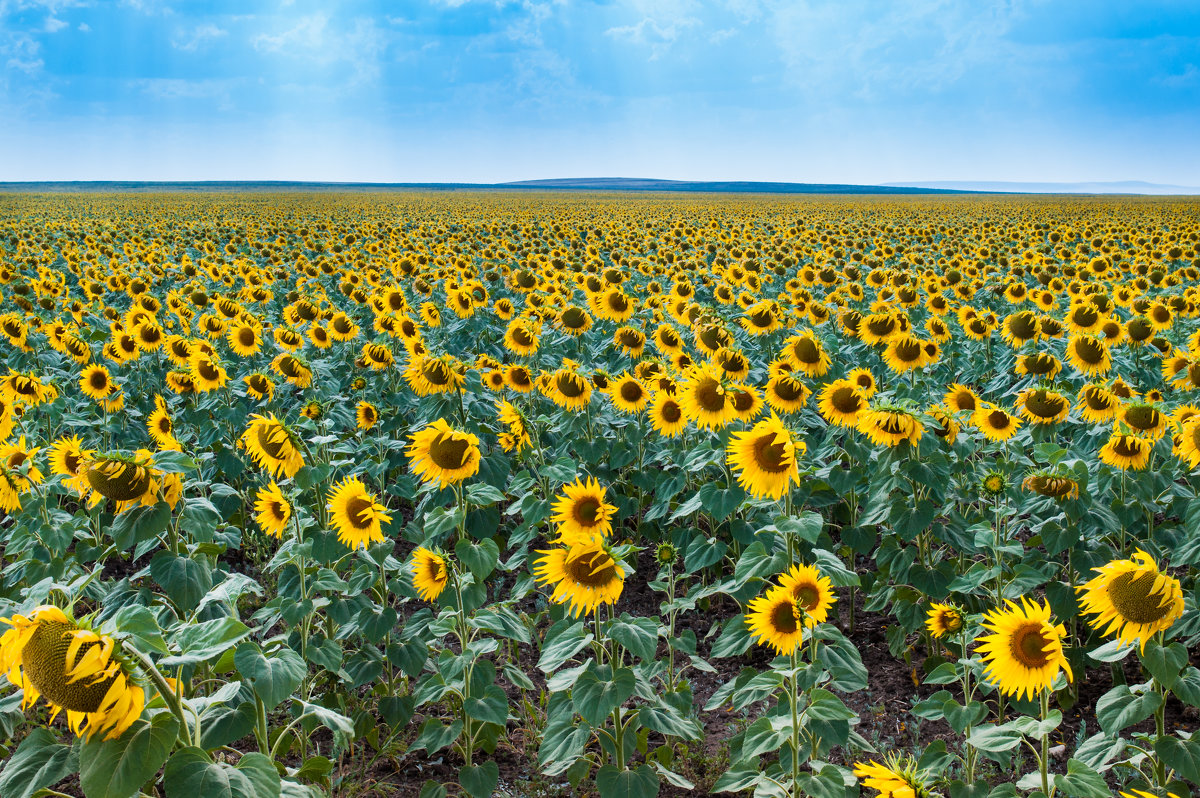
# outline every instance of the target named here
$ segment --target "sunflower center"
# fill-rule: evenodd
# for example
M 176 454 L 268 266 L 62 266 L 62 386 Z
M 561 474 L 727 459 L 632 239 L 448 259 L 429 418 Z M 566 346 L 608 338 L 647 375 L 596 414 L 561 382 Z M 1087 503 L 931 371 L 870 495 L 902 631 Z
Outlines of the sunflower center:
M 781 399 L 788 402 L 796 401 L 803 396 L 803 390 L 802 385 L 798 382 L 789 378 L 784 378 L 776 381 L 773 389 L 776 396 Z
M 100 391 L 107 389 L 108 385 L 108 376 L 105 372 L 97 370 L 91 373 L 89 377 L 89 385 L 93 390 Z
M 90 467 L 86 474 L 89 485 L 104 497 L 118 501 L 129 501 L 143 496 L 149 488 L 151 480 L 149 472 L 146 468 L 118 461 L 101 461 Z
M 288 434 L 281 426 L 272 424 L 259 425 L 257 436 L 257 441 L 260 447 L 272 458 L 277 460 L 283 459 L 285 448 L 289 442 Z
M 996 410 L 988 414 L 987 419 L 990 427 L 996 430 L 1003 430 L 1008 428 L 1011 422 L 1009 417 L 1004 411 Z
M 627 402 L 633 403 L 642 399 L 644 395 L 644 391 L 639 383 L 635 381 L 625 381 L 620 388 L 620 396 Z
M 1145 405 L 1135 405 L 1128 408 L 1124 415 L 1125 422 L 1137 430 L 1147 430 L 1156 429 L 1161 422 L 1161 415 L 1155 408 Z
M 10 455 L 7 460 L 8 469 L 15 470 L 29 458 L 25 452 L 17 451 Z
M 215 381 L 219 379 L 220 373 L 211 360 L 206 359 L 200 362 L 197 370 L 201 377 L 208 381 Z
M 796 633 L 798 629 L 798 625 L 793 607 L 790 602 L 784 601 L 776 605 L 771 612 L 771 625 L 777 633 L 786 634 L 792 634 Z
M 715 413 L 723 410 L 726 402 L 726 396 L 717 381 L 712 379 L 704 379 L 697 387 L 695 394 L 697 402 L 705 411 Z
M 771 432 L 754 440 L 753 445 L 753 452 L 756 465 L 762 470 L 772 473 L 785 473 L 791 465 L 787 460 L 786 444 L 777 442 L 777 433 Z
M 568 398 L 576 398 L 582 395 L 584 388 L 584 382 L 574 374 L 564 374 L 559 376 L 556 382 L 556 387 L 562 395 Z
M 582 309 L 572 306 L 564 311 L 561 317 L 563 325 L 569 329 L 578 329 L 583 327 L 586 321 L 586 317 Z
M 1138 573 L 1128 572 L 1120 574 L 1108 584 L 1107 593 L 1112 604 L 1126 621 L 1138 624 L 1151 624 L 1160 620 L 1170 613 L 1171 607 L 1170 602 L 1163 602 L 1164 597 L 1153 590 L 1158 575 L 1150 570 Z
M 795 601 L 804 611 L 811 614 L 818 606 L 820 598 L 820 593 L 816 585 L 809 583 L 803 583 L 795 586 L 791 592 Z
M 25 674 L 36 689 L 47 699 L 56 705 L 74 712 L 89 713 L 97 711 L 110 687 L 116 679 L 115 675 L 92 685 L 87 678 L 73 683 L 67 683 L 66 670 L 76 664 L 93 647 L 100 644 L 97 640 L 80 646 L 74 661 L 68 666 L 66 660 L 72 633 L 78 630 L 74 625 L 42 621 L 22 650 L 22 664 Z
M 1041 668 L 1049 662 L 1049 658 L 1044 650 L 1050 642 L 1044 633 L 1042 623 L 1025 623 L 1012 633 L 1010 640 L 1010 651 L 1014 659 L 1026 668 L 1031 669 Z
M 564 563 L 564 570 L 573 582 L 588 588 L 602 588 L 613 582 L 617 577 L 615 562 L 605 551 L 589 551 L 573 557 L 568 555 Z
M 434 439 L 430 446 L 430 458 L 439 468 L 452 471 L 461 468 L 465 465 L 467 452 L 469 445 L 469 441 L 442 434 Z
M 1141 455 L 1144 450 L 1140 441 L 1132 436 L 1121 436 L 1113 443 L 1113 450 L 1118 456 L 1126 458 L 1137 457 Z
M 914 339 L 909 339 L 900 342 L 895 346 L 894 353 L 897 359 L 905 363 L 910 363 L 918 361 L 923 353 L 923 349 L 920 342 Z
M 599 516 L 600 502 L 591 497 L 587 497 L 576 503 L 574 510 L 576 520 L 585 525 L 595 525 Z
M 749 392 L 750 391 L 732 390 L 732 400 L 734 409 L 739 412 L 749 412 L 754 408 L 755 402 L 754 395 Z
M 670 401 L 663 404 L 661 411 L 661 416 L 667 423 L 674 423 L 679 421 L 682 417 L 682 411 L 680 407 L 676 402 Z M 1198 425 L 1196 434 L 1200 437 L 1200 425 Z
M 820 353 L 814 341 L 809 338 L 803 338 L 793 344 L 791 350 L 795 358 L 802 363 L 807 364 L 817 364 L 820 360 Z
M 346 515 L 349 521 L 356 529 L 363 530 L 370 528 L 374 517 L 373 508 L 373 503 L 369 498 L 362 496 L 355 496 L 346 502 Z
M 1045 391 L 1036 391 L 1026 399 L 1025 406 L 1031 413 L 1039 418 L 1047 419 L 1055 417 L 1065 409 L 1066 401 L 1060 396 L 1051 394 Z
M 1089 338 L 1085 338 L 1077 341 L 1074 347 L 1075 354 L 1085 363 L 1091 365 L 1099 364 L 1103 361 L 1104 353 L 1102 345 L 1096 340 Z

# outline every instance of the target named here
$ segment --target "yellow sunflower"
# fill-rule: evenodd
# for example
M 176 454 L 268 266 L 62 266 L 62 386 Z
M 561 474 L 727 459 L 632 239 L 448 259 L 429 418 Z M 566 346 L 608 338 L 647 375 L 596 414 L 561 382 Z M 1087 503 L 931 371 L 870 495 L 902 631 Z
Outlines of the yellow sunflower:
M 410 568 L 414 587 L 421 599 L 427 601 L 435 601 L 445 589 L 449 581 L 449 570 L 446 558 L 440 553 L 420 546 L 414 551 Z
M 384 541 L 381 524 L 392 519 L 385 506 L 381 505 L 357 477 L 347 477 L 331 489 L 328 496 L 327 506 L 331 514 L 331 524 L 337 532 L 339 541 L 351 548 L 366 547 L 371 544 Z
M 650 405 L 649 416 L 653 427 L 662 437 L 675 437 L 681 434 L 687 425 L 687 418 L 678 400 L 669 392 L 661 390 L 654 394 Z M 1196 458 L 1200 462 L 1200 452 Z
M 272 481 L 269 486 L 259 489 L 256 494 L 255 511 L 255 519 L 263 531 L 280 540 L 293 514 L 292 506 L 284 495 L 276 482 Z
M 819 377 L 827 374 L 830 364 L 830 359 L 824 350 L 819 340 L 811 330 L 806 330 L 796 335 L 791 337 L 784 341 L 782 354 L 796 369 L 811 377 Z
M 161 395 L 155 395 L 155 410 L 147 417 L 147 429 L 151 437 L 160 448 L 165 450 L 182 451 L 182 446 L 173 433 L 174 429 L 173 421 L 170 415 L 165 401 Z
M 792 655 L 803 642 L 804 626 L 803 614 L 791 592 L 780 586 L 773 586 L 763 595 L 750 600 L 745 618 L 745 624 L 751 635 L 759 644 L 771 647 L 779 655 Z
M 1103 339 L 1089 335 L 1077 335 L 1070 338 L 1067 345 L 1067 359 L 1077 370 L 1086 375 L 1105 374 L 1111 369 L 1111 359 L 1108 346 Z
M 1006 600 L 1006 607 L 993 610 L 984 615 L 983 627 L 992 633 L 980 638 L 979 644 L 985 665 L 985 675 L 1004 695 L 1017 695 L 1031 700 L 1043 691 L 1050 689 L 1060 672 L 1065 671 L 1068 681 L 1074 677 L 1063 650 L 1063 639 L 1066 633 L 1062 624 L 1051 624 L 1051 611 L 1048 604 L 1039 604 L 1023 597 L 1021 605 Z
M 379 419 L 379 411 L 373 404 L 364 400 L 357 403 L 356 408 L 356 425 L 359 430 L 370 430 L 375 426 Z
M 818 410 L 828 423 L 838 426 L 852 428 L 856 426 L 859 414 L 868 407 L 869 398 L 857 383 L 848 378 L 826 384 L 821 390 Z
M 974 411 L 972 415 L 972 422 L 984 435 L 988 440 L 997 441 L 1006 441 L 1015 435 L 1022 423 L 1020 418 L 1011 414 L 999 407 L 986 402 Z
M 478 473 L 481 457 L 478 438 L 474 434 L 454 429 L 443 419 L 439 418 L 422 430 L 410 436 L 410 444 L 406 452 L 413 471 L 423 481 L 437 484 L 439 488 L 458 483 Z
M 94 364 L 85 367 L 82 371 L 79 382 L 81 390 L 88 397 L 98 401 L 108 398 L 116 389 L 108 370 L 104 365 Z
M 1081 591 L 1080 605 L 1082 614 L 1097 616 L 1088 620 L 1090 625 L 1104 635 L 1116 633 L 1122 645 L 1137 641 L 1141 650 L 1153 635 L 1170 627 L 1184 612 L 1184 600 L 1179 580 L 1160 571 L 1152 557 L 1139 549 L 1130 559 L 1112 561 L 1094 570 L 1098 575 L 1076 590 Z
M 712 366 L 697 366 L 692 368 L 683 384 L 679 389 L 679 404 L 687 418 L 695 423 L 698 427 L 706 429 L 719 429 L 727 424 L 734 418 L 735 412 L 732 398 L 722 384 L 720 372 Z
M 627 372 L 625 372 L 610 384 L 606 391 L 617 409 L 628 414 L 635 414 L 641 411 L 649 401 L 650 395 L 649 391 L 641 381 Z
M 1027 388 L 1018 395 L 1017 404 L 1021 415 L 1034 424 L 1050 425 L 1062 422 L 1067 418 L 1070 408 L 1070 401 L 1063 395 L 1051 389 L 1043 387 Z
M 84 449 L 82 440 L 78 436 L 59 438 L 52 446 L 49 453 L 50 472 L 63 477 L 62 484 L 82 496 L 87 490 L 86 472 L 88 463 L 94 451 Z
M 779 499 L 786 493 L 792 484 L 799 484 L 800 478 L 797 458 L 805 452 L 806 447 L 803 441 L 796 441 L 777 415 L 772 416 L 757 423 L 749 431 L 734 433 L 726 449 L 728 463 L 742 486 L 750 495 L 759 498 Z
M 822 576 L 816 567 L 804 564 L 797 564 L 779 577 L 780 587 L 788 592 L 803 615 L 803 623 L 810 628 L 827 620 L 829 612 L 837 600 L 831 580 L 827 577 Z
M 910 758 L 903 760 L 895 756 L 886 756 L 884 765 L 872 760 L 867 763 L 859 762 L 854 763 L 853 773 L 864 787 L 878 791 L 878 798 L 929 798 L 932 793 L 929 785 L 914 761 Z
M 930 634 L 937 640 L 949 635 L 959 634 L 964 628 L 965 620 L 961 610 L 951 604 L 932 602 L 927 612 L 926 627 Z
M 914 413 L 903 407 L 882 404 L 874 407 L 870 407 L 859 415 L 856 428 L 864 434 L 877 446 L 896 446 L 905 441 L 915 446 L 919 443 L 924 431 L 924 426 Z
M 1101 461 L 1113 467 L 1125 470 L 1143 470 L 1148 464 L 1153 448 L 1153 441 L 1135 435 L 1113 432 L 1108 440 L 1099 451 L 1099 457 Z
M 69 725 L 76 734 L 86 738 L 102 733 L 106 741 L 118 738 L 141 716 L 146 701 L 145 690 L 134 681 L 126 665 L 116 654 L 116 643 L 112 637 L 98 634 L 70 619 L 56 606 L 42 605 L 26 615 L 15 614 L 0 621 L 10 627 L 0 638 L 0 669 L 12 684 L 23 689 L 22 708 L 28 708 L 44 697 L 53 715 L 66 710 Z
M 553 585 L 552 602 L 568 604 L 568 610 L 576 617 L 593 612 L 602 604 L 614 604 L 622 592 L 625 572 L 600 537 L 575 540 L 571 545 L 537 552 L 543 555 L 535 562 L 534 571 L 538 583 Z
M 1102 385 L 1090 383 L 1085 385 L 1080 389 L 1076 406 L 1084 420 L 1093 423 L 1104 423 L 1113 419 L 1120 411 L 1120 400 L 1117 396 Z
M 778 373 L 769 379 L 764 389 L 766 403 L 777 412 L 786 413 L 796 412 L 803 408 L 811 394 L 810 390 L 797 378 L 785 373 Z
M 294 477 L 304 464 L 303 457 L 294 434 L 280 421 L 272 413 L 267 416 L 255 415 L 251 416 L 251 421 L 241 439 L 241 443 L 258 465 L 266 470 L 274 477 L 278 477 L 282 474 L 288 478 Z
M 591 477 L 585 481 L 582 477 L 564 486 L 554 502 L 552 520 L 557 526 L 558 538 L 556 542 L 569 546 L 578 541 L 595 537 L 606 539 L 612 529 L 612 519 L 617 507 L 606 502 L 607 490 Z

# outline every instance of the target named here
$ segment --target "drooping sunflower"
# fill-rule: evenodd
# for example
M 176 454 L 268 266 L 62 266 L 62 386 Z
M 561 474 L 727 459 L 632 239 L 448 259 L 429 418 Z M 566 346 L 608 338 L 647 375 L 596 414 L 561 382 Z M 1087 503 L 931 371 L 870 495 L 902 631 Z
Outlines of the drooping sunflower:
M 1023 480 L 1022 487 L 1039 495 L 1058 500 L 1079 498 L 1079 483 L 1067 473 L 1056 470 L 1042 469 L 1031 473 Z
M 934 405 L 925 412 L 937 423 L 930 429 L 942 442 L 949 446 L 954 444 L 960 431 L 960 424 L 952 411 L 944 405 Z
M 370 430 L 379 422 L 379 410 L 371 403 L 361 399 L 356 406 L 356 425 L 359 430 Z
M 781 413 L 792 413 L 797 412 L 805 406 L 811 394 L 810 389 L 798 378 L 786 373 L 778 373 L 769 379 L 764 389 L 765 398 L 768 405 L 774 410 Z
M 331 524 L 337 532 L 339 541 L 351 548 L 366 547 L 371 544 L 383 541 L 382 523 L 391 521 L 391 516 L 384 505 L 380 504 L 357 477 L 347 477 L 331 489 L 328 496 L 327 506 L 331 514 Z
M 675 437 L 681 434 L 687 425 L 687 418 L 678 400 L 669 392 L 661 390 L 654 394 L 650 406 L 649 415 L 652 426 L 662 437 Z M 1196 457 L 1200 462 L 1200 451 Z
M 1006 600 L 1006 607 L 986 612 L 982 626 L 992 633 L 979 638 L 979 645 L 985 664 L 985 675 L 1004 695 L 1014 695 L 1031 699 L 1051 687 L 1060 672 L 1065 671 L 1068 681 L 1074 678 L 1063 650 L 1063 642 L 1066 632 L 1061 624 L 1052 624 L 1049 604 L 1040 604 L 1023 597 L 1021 605 Z
M 114 512 L 118 514 L 126 508 L 139 504 L 152 504 L 157 501 L 159 486 L 156 470 L 152 467 L 152 454 L 145 450 L 139 450 L 133 457 L 111 453 L 89 459 L 84 476 L 88 491 L 91 495 L 90 504 L 94 505 L 105 499 L 113 501 L 116 505 Z
M 795 652 L 802 643 L 805 625 L 802 612 L 791 591 L 779 586 L 773 586 L 763 595 L 750 600 L 745 618 L 745 625 L 759 644 L 771 647 L 779 655 L 789 655 Z
M 810 628 L 826 621 L 830 611 L 837 600 L 831 580 L 827 577 L 821 575 L 816 567 L 805 564 L 796 564 L 779 577 L 780 587 L 788 592 L 792 597 L 803 616 L 803 624 Z
M 928 631 L 937 640 L 949 635 L 957 634 L 963 630 L 965 621 L 962 611 L 954 605 L 932 602 L 928 611 L 925 624 Z
M 924 366 L 936 359 L 929 356 L 923 341 L 911 334 L 896 334 L 889 339 L 882 357 L 889 369 L 898 374 L 903 374 L 907 372 Z
M 625 573 L 601 537 L 574 540 L 571 545 L 538 551 L 542 556 L 535 562 L 534 571 L 537 583 L 553 585 L 552 602 L 568 604 L 568 610 L 576 617 L 593 612 L 602 604 L 614 604 L 622 592 Z
M 424 547 L 420 547 L 414 550 L 410 567 L 414 588 L 422 600 L 433 601 L 437 599 L 445 589 L 449 581 L 449 568 L 444 555 L 439 552 Z
M 558 543 L 569 546 L 577 541 L 594 537 L 606 539 L 612 529 L 612 519 L 617 507 L 606 502 L 607 491 L 594 477 L 585 480 L 581 477 L 573 483 L 564 485 L 554 502 L 552 520 L 557 525 Z
M 1077 335 L 1070 338 L 1067 345 L 1066 355 L 1068 360 L 1077 370 L 1086 375 L 1104 374 L 1111 370 L 1112 363 L 1107 344 L 1100 338 L 1090 335 Z
M 776 414 L 759 422 L 749 430 L 732 435 L 726 450 L 728 463 L 742 486 L 750 495 L 759 498 L 780 499 L 792 485 L 800 481 L 798 458 L 806 449 L 804 442 L 796 440 Z
M 1075 589 L 1081 592 L 1080 605 L 1082 614 L 1097 616 L 1087 622 L 1104 636 L 1116 633 L 1122 644 L 1137 642 L 1143 651 L 1147 641 L 1156 634 L 1170 627 L 1184 612 L 1184 600 L 1179 580 L 1160 571 L 1152 556 L 1139 549 L 1128 560 L 1115 560 L 1093 570 L 1099 575 Z
M 1123 404 L 1118 415 L 1120 421 L 1134 434 L 1155 441 L 1165 434 L 1168 418 L 1153 402 L 1141 401 L 1133 401 Z
M 811 377 L 819 377 L 825 375 L 828 371 L 831 361 L 815 334 L 810 330 L 806 330 L 784 341 L 782 354 L 796 369 Z
M 880 404 L 868 408 L 859 415 L 856 428 L 864 434 L 877 446 L 896 446 L 906 441 L 912 445 L 918 444 L 924 432 L 924 425 L 910 409 L 896 405 Z
M 1104 423 L 1113 419 L 1120 411 L 1120 400 L 1117 396 L 1102 385 L 1090 383 L 1085 385 L 1080 389 L 1076 406 L 1084 420 L 1093 423 Z
M 252 414 L 251 421 L 241 439 L 241 443 L 258 465 L 277 478 L 282 474 L 288 478 L 294 477 L 304 464 L 303 457 L 295 435 L 273 413 L 266 416 Z
M 422 481 L 438 484 L 439 489 L 459 482 L 478 473 L 481 457 L 478 438 L 473 434 L 452 428 L 445 419 L 439 418 L 410 437 L 411 442 L 406 452 L 413 471 Z
M 10 627 L 0 638 L 0 672 L 4 672 L 11 683 L 23 689 L 22 707 L 27 709 L 43 697 L 51 709 L 52 717 L 65 709 L 70 727 L 77 735 L 88 738 L 101 733 L 106 741 L 118 738 L 141 716 L 146 700 L 145 691 L 133 678 L 125 662 L 116 655 L 116 643 L 112 637 L 99 634 L 73 620 L 57 607 L 43 604 L 26 615 L 15 614 L 0 621 Z
M 1052 354 L 1044 352 L 1017 355 L 1015 363 L 1015 373 L 1021 376 L 1031 376 L 1048 379 L 1053 378 L 1062 371 L 1062 362 Z
M 1099 457 L 1101 461 L 1113 467 L 1125 470 L 1142 470 L 1148 465 L 1154 442 L 1148 439 L 1134 435 L 1114 431 L 1107 442 L 1099 449 Z
M 1067 418 L 1070 410 L 1070 401 L 1063 395 L 1049 388 L 1043 387 L 1033 387 L 1024 390 L 1018 395 L 1017 404 L 1021 415 L 1034 424 L 1050 425 L 1062 422 Z
M 864 787 L 878 791 L 878 798 L 928 798 L 932 795 L 930 780 L 923 775 L 916 762 L 910 757 L 902 760 L 899 756 L 887 756 L 883 765 L 871 759 L 868 763 L 856 762 L 853 769 L 854 774 Z
M 988 440 L 997 441 L 1006 441 L 1015 435 L 1022 423 L 1021 419 L 999 407 L 986 402 L 978 408 L 972 415 L 972 422 L 983 434 Z
M 260 489 L 256 492 L 255 513 L 255 519 L 263 531 L 280 540 L 293 514 L 293 508 L 274 479 L 269 486 Z

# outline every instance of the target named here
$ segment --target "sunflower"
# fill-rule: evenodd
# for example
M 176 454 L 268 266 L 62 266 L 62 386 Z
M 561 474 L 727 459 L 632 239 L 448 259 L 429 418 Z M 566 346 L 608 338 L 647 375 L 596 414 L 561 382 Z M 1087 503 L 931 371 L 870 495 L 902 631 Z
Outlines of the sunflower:
M 1200 467 L 1200 413 L 1192 416 L 1182 423 L 1176 442 L 1175 451 L 1178 458 L 1194 470 Z
M 661 390 L 654 394 L 650 404 L 649 416 L 654 429 L 663 437 L 675 437 L 681 434 L 687 425 L 687 418 L 682 407 L 677 399 L 669 392 Z M 1200 462 L 1200 451 L 1196 459 Z
M 1058 500 L 1079 498 L 1079 485 L 1077 481 L 1063 472 L 1044 469 L 1030 473 L 1023 481 L 1022 485 L 1025 489 L 1042 496 Z
M 614 604 L 622 592 L 625 573 L 601 537 L 580 538 L 569 545 L 537 552 L 543 555 L 535 562 L 534 571 L 537 583 L 553 585 L 552 602 L 566 603 L 571 614 L 577 617 L 596 611 L 601 604 Z
M 826 384 L 820 393 L 819 410 L 822 416 L 828 423 L 839 426 L 852 428 L 856 426 L 858 415 L 868 407 L 869 398 L 855 382 L 847 378 Z
M 372 403 L 365 401 L 359 401 L 356 406 L 356 424 L 358 429 L 365 430 L 370 430 L 375 426 L 379 419 L 379 411 Z
M 421 546 L 414 550 L 410 568 L 414 587 L 422 600 L 433 601 L 437 599 L 445 589 L 449 581 L 449 569 L 445 556 L 438 552 Z
M 1113 467 L 1125 470 L 1142 470 L 1148 465 L 1154 442 L 1152 440 L 1134 435 L 1114 431 L 1107 442 L 1099 449 L 1099 457 L 1101 461 Z
M 405 380 L 418 396 L 424 397 L 440 393 L 447 393 L 461 390 L 465 380 L 459 369 L 457 360 L 447 354 L 439 357 L 416 356 L 412 358 L 404 374 Z
M 516 318 L 511 321 L 506 330 L 503 341 L 505 348 L 519 356 L 528 356 L 536 353 L 539 345 L 538 336 L 530 321 L 524 318 Z
M 547 395 L 557 405 L 567 410 L 578 411 L 588 406 L 592 393 L 592 382 L 570 367 L 563 367 L 549 375 L 547 383 Z
M 936 360 L 936 356 L 931 356 L 924 344 L 920 339 L 910 334 L 898 334 L 889 338 L 884 352 L 882 356 L 888 368 L 897 374 L 901 374 L 924 366 Z
M 949 635 L 957 634 L 963 630 L 965 623 L 964 616 L 960 609 L 951 604 L 933 602 L 927 612 L 926 627 L 930 634 L 937 640 Z
M 105 366 L 98 364 L 94 364 L 85 367 L 81 374 L 79 382 L 81 391 L 87 396 L 97 401 L 103 400 L 109 397 L 116 389 L 109 372 Z
M 266 375 L 256 372 L 243 377 L 243 381 L 247 388 L 247 393 L 259 400 L 268 399 L 272 398 L 274 389 L 274 383 Z
M 259 489 L 256 494 L 255 511 L 255 519 L 263 531 L 280 540 L 293 514 L 293 510 L 290 503 L 284 496 L 276 482 L 272 481 L 269 486 Z
M 1027 342 L 1034 341 L 1040 336 L 1040 328 L 1037 314 L 1029 310 L 1023 310 L 1012 313 L 1005 318 L 1000 329 L 1002 339 L 1014 349 L 1018 349 Z
M 734 433 L 726 449 L 727 461 L 742 486 L 752 497 L 778 499 L 785 494 L 793 483 L 799 484 L 800 478 L 797 458 L 805 452 L 806 447 L 803 441 L 796 441 L 776 414 L 757 423 L 749 431 Z
M 392 519 L 385 506 L 381 505 L 357 477 L 348 477 L 331 489 L 328 495 L 327 506 L 331 514 L 331 523 L 337 532 L 339 541 L 351 548 L 365 547 L 384 540 L 381 524 Z
M 1112 561 L 1094 570 L 1098 575 L 1077 589 L 1082 593 L 1080 604 L 1082 614 L 1097 616 L 1088 620 L 1089 624 L 1103 635 L 1117 633 L 1120 643 L 1125 644 L 1137 641 L 1141 651 L 1152 636 L 1169 628 L 1183 613 L 1184 601 L 1179 581 L 1160 571 L 1154 560 L 1145 551 L 1139 550 L 1130 559 Z
M 779 577 L 780 587 L 788 592 L 803 615 L 803 624 L 810 628 L 827 620 L 829 612 L 837 600 L 831 580 L 827 577 L 822 576 L 816 567 L 798 563 Z
M 1065 671 L 1068 681 L 1074 677 L 1063 651 L 1064 626 L 1051 624 L 1051 611 L 1048 604 L 1039 604 L 1023 597 L 1021 605 L 1006 600 L 1006 608 L 995 609 L 984 615 L 983 627 L 992 633 L 979 639 L 979 643 L 985 666 L 985 675 L 1005 695 L 1015 695 L 1030 699 L 1042 692 L 1051 688 L 1060 671 Z
M 759 644 L 773 648 L 778 655 L 792 655 L 803 642 L 804 620 L 803 614 L 791 591 L 781 586 L 773 586 L 763 595 L 750 600 L 745 618 L 745 625 Z
M 1062 422 L 1067 418 L 1070 408 L 1070 401 L 1063 395 L 1051 389 L 1043 387 L 1027 388 L 1018 395 L 1017 404 L 1021 415 L 1032 423 L 1037 424 L 1049 425 Z
M 613 343 L 618 350 L 629 357 L 635 359 L 640 358 L 646 344 L 646 336 L 638 329 L 628 326 L 621 326 L 614 332 Z
M 811 394 L 810 390 L 797 378 L 785 373 L 779 373 L 769 379 L 764 389 L 765 398 L 768 405 L 777 412 L 786 413 L 796 412 L 803 408 Z
M 420 431 L 410 436 L 410 444 L 406 452 L 414 473 L 425 482 L 437 484 L 439 489 L 458 483 L 478 473 L 481 457 L 478 438 L 474 434 L 454 429 L 444 419 L 439 418 Z
M 87 491 L 86 471 L 88 462 L 95 451 L 84 449 L 82 440 L 77 436 L 67 437 L 63 436 L 54 442 L 49 453 L 50 473 L 63 477 L 62 484 L 82 495 Z
M 1086 375 L 1105 374 L 1110 370 L 1112 365 L 1107 344 L 1100 338 L 1089 335 L 1077 335 L 1070 338 L 1067 345 L 1066 355 L 1068 360 L 1077 370 Z
M 635 414 L 643 410 L 650 398 L 650 393 L 644 384 L 635 377 L 626 372 L 609 385 L 607 392 L 616 408 L 624 413 Z
M 232 351 L 240 357 L 248 357 L 258 352 L 264 344 L 260 329 L 254 324 L 243 322 L 230 327 L 227 333 L 227 341 Z
M 972 415 L 972 422 L 984 435 L 988 440 L 997 441 L 1006 441 L 1015 435 L 1022 422 L 1020 418 L 1009 413 L 1001 408 L 989 403 L 980 406 Z
M 854 763 L 853 773 L 860 780 L 863 787 L 879 791 L 877 798 L 928 798 L 932 794 L 927 780 L 911 757 L 903 760 L 897 756 L 885 756 L 885 765 L 872 760 L 867 763 L 859 762 Z
M 1080 389 L 1076 406 L 1084 420 L 1093 423 L 1104 423 L 1113 419 L 1120 411 L 1120 398 L 1102 385 L 1090 383 L 1085 385 Z
M 312 382 L 313 371 L 304 360 L 293 354 L 284 353 L 275 357 L 270 366 L 276 373 L 285 378 L 287 382 L 301 389 L 308 388 Z
M 577 541 L 596 537 L 605 540 L 612 530 L 612 519 L 617 507 L 606 503 L 606 489 L 592 477 L 585 481 L 582 477 L 564 486 L 554 502 L 552 520 L 556 524 L 559 537 L 556 542 L 569 546 Z
M 241 439 L 241 443 L 258 465 L 266 470 L 274 477 L 283 475 L 289 478 L 294 477 L 304 464 L 303 458 L 295 435 L 279 420 L 272 413 L 267 416 L 251 415 L 251 421 Z
M 679 404 L 688 419 L 694 422 L 698 427 L 706 429 L 720 429 L 730 422 L 735 416 L 732 397 L 728 393 L 723 385 L 719 371 L 714 366 L 697 366 L 692 368 L 679 392 Z
M 520 393 L 526 393 L 532 391 L 535 387 L 533 379 L 529 371 L 525 366 L 518 364 L 512 364 L 505 368 L 504 373 L 505 382 L 511 390 Z
M 864 434 L 877 446 L 896 446 L 905 441 L 913 445 L 918 444 L 924 432 L 924 426 L 913 412 L 906 408 L 887 404 L 869 407 L 858 416 L 857 429 Z
M 506 429 L 497 436 L 502 449 L 507 452 L 520 451 L 531 445 L 532 441 L 524 416 L 518 408 L 509 402 L 503 400 L 497 403 L 499 421 Z
M 182 446 L 173 433 L 174 426 L 165 401 L 161 395 L 155 395 L 155 410 L 148 416 L 146 424 L 148 432 L 160 449 L 178 451 L 182 451 Z
M 125 663 L 116 655 L 117 643 L 111 636 L 99 634 L 69 618 L 56 606 L 42 605 L 26 615 L 15 614 L 0 621 L 10 627 L 0 638 L 0 668 L 11 683 L 23 689 L 22 708 L 31 707 L 40 697 L 45 699 L 54 716 L 65 709 L 70 727 L 77 735 L 88 738 L 101 733 L 106 741 L 118 738 L 141 716 L 146 700 L 144 689 L 134 681 Z
M 1155 441 L 1163 436 L 1166 430 L 1168 417 L 1151 402 L 1133 401 L 1123 405 L 1118 414 L 1120 421 L 1136 435 Z
M 936 423 L 932 430 L 936 436 L 946 444 L 952 446 L 956 441 L 961 428 L 953 412 L 944 405 L 936 405 L 929 408 L 926 412 Z
M 147 450 L 140 450 L 132 457 L 115 454 L 108 454 L 89 459 L 83 476 L 91 497 L 90 504 L 98 504 L 103 498 L 117 503 L 113 514 L 118 514 L 126 508 L 140 504 L 152 504 L 156 502 L 159 486 L 156 480 L 157 474 L 151 464 L 152 456 Z
M 806 330 L 801 333 L 791 337 L 784 341 L 782 354 L 796 369 L 811 377 L 819 377 L 827 374 L 830 364 L 830 359 L 815 334 L 810 330 Z
M 1015 366 L 1015 372 L 1021 376 L 1030 376 L 1051 379 L 1061 372 L 1062 364 L 1060 360 L 1051 354 L 1043 352 L 1017 355 Z
M 856 385 L 869 400 L 878 391 L 878 384 L 875 378 L 869 369 L 864 367 L 859 367 L 850 371 L 846 379 Z
M 229 378 L 226 371 L 214 356 L 202 351 L 193 353 L 189 363 L 189 367 L 193 382 L 196 391 L 202 393 L 219 389 L 227 383 Z

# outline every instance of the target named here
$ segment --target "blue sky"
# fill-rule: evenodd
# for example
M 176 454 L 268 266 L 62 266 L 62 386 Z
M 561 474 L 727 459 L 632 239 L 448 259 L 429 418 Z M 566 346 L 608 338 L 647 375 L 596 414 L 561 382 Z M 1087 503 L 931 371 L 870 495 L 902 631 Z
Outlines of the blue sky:
M 567 176 L 626 176 L 873 183 L 913 180 L 1139 180 L 1200 186 L 1200 2 L 1063 2 L 912 0 L 728 0 L 708 3 L 695 0 L 440 0 L 389 2 L 98 0 L 0 0 L 0 179 L 280 179 L 485 182 Z

